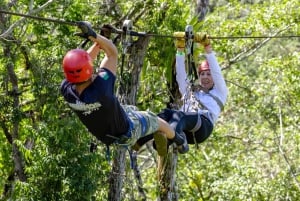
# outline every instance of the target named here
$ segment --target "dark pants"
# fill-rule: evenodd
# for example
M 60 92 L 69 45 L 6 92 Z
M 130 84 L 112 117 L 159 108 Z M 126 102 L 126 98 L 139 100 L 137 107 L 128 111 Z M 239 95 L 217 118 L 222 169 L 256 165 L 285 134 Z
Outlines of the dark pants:
M 188 144 L 202 143 L 204 141 L 211 135 L 213 129 L 213 125 L 209 119 L 203 115 L 199 115 L 199 114 L 192 112 L 184 112 L 177 110 L 165 109 L 160 113 L 157 115 L 169 123 L 175 130 L 175 132 L 179 133 L 184 132 L 186 135 Z M 200 128 L 193 133 L 191 132 L 195 127 L 197 123 L 199 116 L 200 116 L 201 120 L 201 124 Z
M 201 120 L 201 124 L 200 128 L 193 133 L 193 132 L 190 131 L 193 130 L 198 122 L 199 114 L 190 112 L 183 112 L 178 110 L 164 109 L 163 111 L 158 114 L 158 116 L 168 122 L 174 129 L 176 133 L 180 133 L 184 132 L 186 136 L 188 144 L 192 144 L 201 143 L 207 139 L 211 134 L 213 130 L 213 125 L 209 119 L 203 115 L 200 115 Z M 144 145 L 144 144 L 153 139 L 153 134 L 140 138 L 137 142 L 140 146 Z

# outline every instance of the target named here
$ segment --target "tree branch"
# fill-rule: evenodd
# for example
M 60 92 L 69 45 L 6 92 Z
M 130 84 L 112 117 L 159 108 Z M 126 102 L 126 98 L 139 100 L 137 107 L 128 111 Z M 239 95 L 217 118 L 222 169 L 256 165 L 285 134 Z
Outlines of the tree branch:
M 12 136 L 9 132 L 8 129 L 5 124 L 5 120 L 2 119 L 1 122 L 1 126 L 5 135 L 6 138 L 11 145 L 12 143 Z
M 0 38 L 6 38 L 12 33 L 13 29 L 14 29 L 18 26 L 24 21 L 27 19 L 25 17 L 21 17 L 21 19 L 17 21 L 8 28 L 5 32 L 0 35 Z M 49 1 L 45 3 L 45 4 L 34 10 L 32 10 L 32 12 L 27 13 L 31 15 L 34 14 L 35 14 L 39 12 L 48 6 L 55 1 L 53 0 L 49 0 Z
M 283 148 L 283 138 L 284 140 L 283 126 L 282 117 L 281 108 L 279 108 L 279 113 L 280 129 L 280 135 L 278 145 L 279 151 L 280 153 L 283 157 L 287 165 L 291 175 L 293 178 L 295 182 L 295 183 L 299 190 L 300 190 L 300 184 L 298 180 L 297 181 L 297 176 L 293 169 L 287 156 Z
M 251 56 L 268 42 L 273 38 L 271 37 L 277 36 L 281 33 L 289 29 L 290 27 L 295 25 L 294 23 L 289 25 L 288 25 L 283 28 L 280 30 L 271 35 L 270 37 L 265 39 L 260 42 L 258 42 L 253 45 L 249 48 L 248 48 L 241 52 L 231 59 L 230 59 L 228 64 L 227 65 L 224 69 L 230 67 L 230 65 L 236 63 L 245 59 Z

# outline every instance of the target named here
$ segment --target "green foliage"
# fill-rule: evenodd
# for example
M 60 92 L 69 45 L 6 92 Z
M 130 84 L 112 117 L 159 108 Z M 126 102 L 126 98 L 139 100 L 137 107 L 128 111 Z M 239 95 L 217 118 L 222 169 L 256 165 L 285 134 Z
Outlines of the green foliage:
M 76 118 L 72 116 L 60 120 L 56 125 L 50 124 L 41 124 L 35 129 L 30 129 L 34 132 L 31 136 L 35 141 L 36 146 L 30 151 L 27 162 L 26 172 L 29 178 L 27 183 L 17 183 L 15 197 L 29 197 L 34 200 L 67 200 L 71 198 L 74 200 L 90 200 L 101 183 L 101 189 L 106 190 L 105 186 L 108 173 L 108 163 L 105 159 L 105 151 L 94 153 L 89 153 L 89 143 L 91 139 L 89 135 Z
M 296 200 L 300 197 L 299 158 L 300 144 L 299 129 L 300 69 L 299 38 L 288 38 L 256 39 L 252 38 L 230 39 L 212 39 L 212 44 L 223 70 L 230 92 L 225 109 L 217 123 L 213 135 L 196 150 L 193 145 L 189 154 L 179 156 L 177 180 L 179 200 Z M 92 200 L 93 196 L 98 200 L 105 200 L 107 195 L 110 164 L 105 158 L 105 147 L 101 145 L 96 153 L 89 153 L 89 143 L 94 140 L 71 111 L 67 108 L 58 90 L 62 78 L 61 61 L 66 51 L 75 48 L 83 41 L 74 35 L 78 28 L 62 24 L 27 19 L 13 29 L 10 40 L 1 39 L 0 60 L 0 126 L 0 193 L 4 193 L 4 185 L 8 184 L 12 185 L 9 196 L 13 200 Z M 197 22 L 197 18 L 192 15 L 193 2 L 183 0 L 173 1 L 118 1 L 115 7 L 100 1 L 75 1 L 54 1 L 35 16 L 72 21 L 86 20 L 91 22 L 96 29 L 104 23 L 112 23 L 120 28 L 124 19 L 134 19 L 134 30 L 157 34 L 161 36 L 172 36 L 174 31 L 184 31 L 187 24 L 193 25 L 194 32 L 205 32 L 214 37 L 300 35 L 299 22 L 299 0 L 241 1 L 210 1 L 210 10 L 203 22 Z M 170 100 L 167 82 L 171 80 L 172 65 L 175 53 L 173 38 L 153 36 L 148 47 L 141 75 L 138 97 L 138 106 L 142 109 L 150 109 L 157 113 Z M 141 153 L 139 160 L 141 172 L 148 199 L 153 201 L 156 197 L 155 158 L 147 152 L 145 156 Z M 21 152 L 27 178 L 27 182 L 8 181 L 8 177 L 13 173 L 15 164 L 12 157 L 12 147 L 5 134 L 11 134 L 17 130 L 14 142 Z M 123 195 L 125 199 L 137 198 L 136 186 L 128 163 Z M 22 13 L 30 13 L 30 3 L 33 2 L 32 9 L 37 9 L 47 1 L 30 1 L 24 0 L 10 5 L 10 10 Z M 8 16 L 0 27 L 2 33 L 21 18 L 16 16 Z M 195 48 L 197 62 L 203 58 L 202 48 Z M 12 84 L 11 68 L 17 77 L 17 92 Z M 0 7 L 8 10 L 8 1 L 0 2 Z

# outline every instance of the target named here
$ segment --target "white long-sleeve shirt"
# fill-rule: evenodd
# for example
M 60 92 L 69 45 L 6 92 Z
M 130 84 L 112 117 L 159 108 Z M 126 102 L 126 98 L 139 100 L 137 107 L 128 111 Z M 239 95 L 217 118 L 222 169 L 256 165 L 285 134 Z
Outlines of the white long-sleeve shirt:
M 210 67 L 210 71 L 214 82 L 214 86 L 209 92 L 209 93 L 201 91 L 197 91 L 193 92 L 191 90 L 191 85 L 188 79 L 187 80 L 187 75 L 185 67 L 185 54 L 176 54 L 176 78 L 179 88 L 181 94 L 184 101 L 184 105 L 182 106 L 181 110 L 185 112 L 197 112 L 206 116 L 210 119 L 213 124 L 216 122 L 222 110 L 222 109 L 217 102 L 212 96 L 217 97 L 224 106 L 228 94 L 228 90 L 225 81 L 221 72 L 221 69 L 218 63 L 214 52 L 206 54 L 206 58 L 208 62 Z M 205 109 L 201 108 L 199 102 L 203 105 Z

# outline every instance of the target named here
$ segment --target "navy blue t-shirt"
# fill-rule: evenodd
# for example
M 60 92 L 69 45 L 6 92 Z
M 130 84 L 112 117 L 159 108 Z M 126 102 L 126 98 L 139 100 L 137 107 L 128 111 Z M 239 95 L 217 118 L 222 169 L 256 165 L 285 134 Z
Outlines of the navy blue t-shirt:
M 109 135 L 118 137 L 122 135 L 127 133 L 129 129 L 129 119 L 127 115 L 121 106 L 117 98 L 114 94 L 114 86 L 116 78 L 108 69 L 101 68 L 99 73 L 92 82 L 79 96 L 75 89 L 75 85 L 71 83 L 66 80 L 63 80 L 61 86 L 61 92 L 65 99 L 68 103 L 72 110 L 77 114 L 80 119 L 90 132 L 105 144 L 109 144 L 113 143 L 115 139 L 105 135 Z

